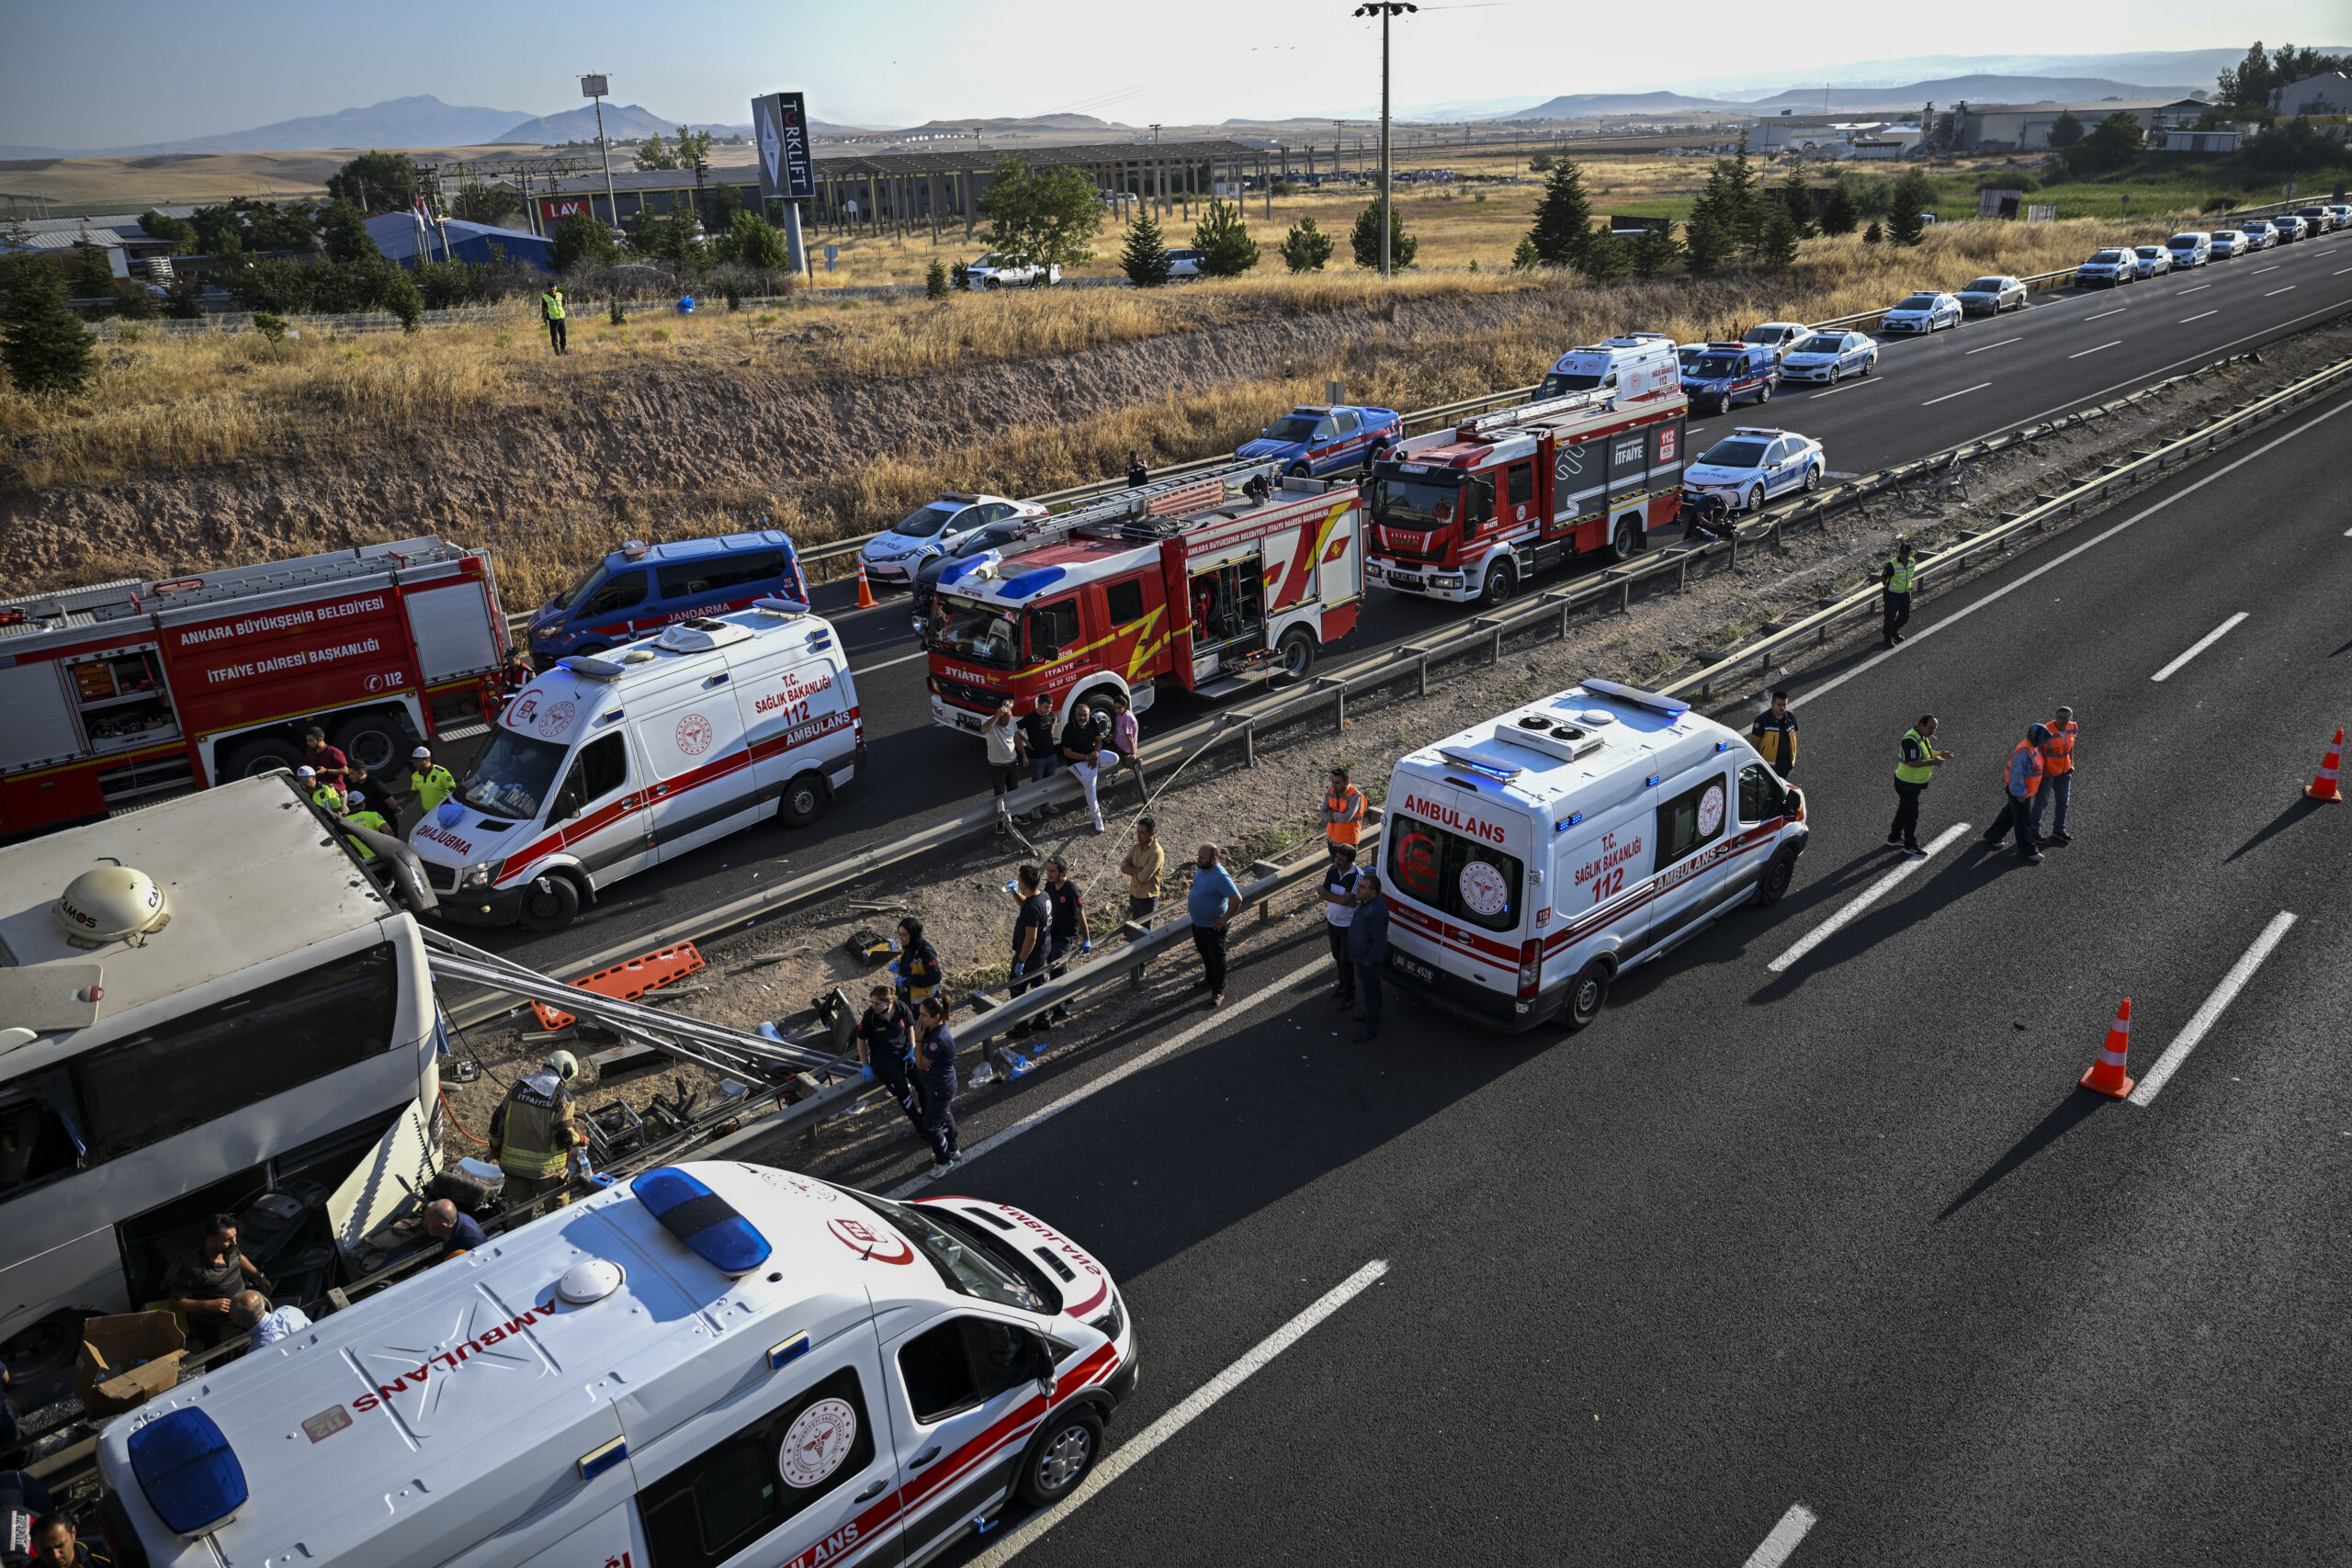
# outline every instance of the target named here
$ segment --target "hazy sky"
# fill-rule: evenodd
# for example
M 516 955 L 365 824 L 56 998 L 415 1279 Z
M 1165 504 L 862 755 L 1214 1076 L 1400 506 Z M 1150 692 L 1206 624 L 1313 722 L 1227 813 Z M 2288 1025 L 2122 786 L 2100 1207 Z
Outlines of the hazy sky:
M 123 145 L 213 134 L 422 93 L 453 103 L 545 113 L 575 107 L 579 73 L 605 70 L 619 100 L 691 120 L 745 121 L 753 93 L 798 86 L 819 119 L 876 124 L 1071 110 L 1129 122 L 1212 122 L 1232 116 L 1363 114 L 1378 105 L 1377 23 L 1351 18 L 1352 0 L 1185 0 L 1181 6 L 1080 0 L 775 0 L 658 6 L 639 0 L 573 0 L 549 6 L 413 0 L 392 6 L 286 0 L 225 0 L 211 6 L 112 0 L 99 9 L 62 0 L 0 0 L 0 143 L 67 146 Z M 1836 0 L 1765 6 L 1747 0 L 1686 0 L 1675 6 L 1564 4 L 1564 0 L 1436 1 L 1397 24 L 1395 94 L 1399 107 L 1498 99 L 1534 103 L 1561 92 L 1792 85 L 1842 62 L 1939 53 L 2081 53 L 2343 41 L 2352 26 L 2341 0 L 2154 0 L 2030 12 Z M 1966 22 L 1996 17 L 2018 24 L 1977 37 Z

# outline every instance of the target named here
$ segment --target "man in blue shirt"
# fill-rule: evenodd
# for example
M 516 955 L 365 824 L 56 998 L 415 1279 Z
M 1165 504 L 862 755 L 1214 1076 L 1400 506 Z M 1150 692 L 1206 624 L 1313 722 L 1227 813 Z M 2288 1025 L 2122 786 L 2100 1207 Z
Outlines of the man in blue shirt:
M 1347 929 L 1348 953 L 1354 968 L 1356 994 L 1362 998 L 1363 1010 L 1354 1016 L 1364 1026 L 1352 1037 L 1357 1043 L 1373 1040 L 1379 1032 L 1382 1003 L 1381 972 L 1387 955 L 1389 914 L 1383 895 L 1381 879 L 1369 872 L 1361 878 L 1356 890 L 1354 912 Z
M 427 1204 L 424 1212 L 423 1225 L 427 1235 L 443 1245 L 438 1261 L 444 1261 L 486 1245 L 486 1235 L 477 1222 L 458 1210 L 453 1201 L 444 1199 Z
M 1206 987 L 1212 993 L 1211 1007 L 1222 1006 L 1227 978 L 1226 936 L 1229 919 L 1244 905 L 1237 884 L 1220 863 L 1218 846 L 1204 842 L 1196 848 L 1196 872 L 1188 891 L 1187 901 L 1193 942 L 1204 963 Z
M 297 1306 L 281 1306 L 273 1310 L 267 1298 L 256 1291 L 247 1290 L 232 1298 L 229 1319 L 247 1336 L 249 1349 L 255 1350 L 313 1326 L 310 1319 Z

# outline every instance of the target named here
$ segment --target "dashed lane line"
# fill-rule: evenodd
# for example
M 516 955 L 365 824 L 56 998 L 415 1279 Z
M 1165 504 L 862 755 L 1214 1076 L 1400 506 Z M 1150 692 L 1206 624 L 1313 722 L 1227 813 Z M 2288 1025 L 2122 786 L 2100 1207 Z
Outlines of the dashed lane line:
M 1101 1460 L 1080 1485 L 1060 1504 L 1035 1515 L 972 1562 L 972 1568 L 1001 1568 L 1057 1525 L 1065 1520 L 1172 1437 L 1385 1276 L 1391 1267 L 1386 1260 L 1373 1260 L 1327 1293 L 1130 1440 Z M 1777 1564 L 1786 1558 L 1785 1549 L 1777 1558 L 1750 1557 L 1750 1564 Z M 1813 1520 L 1809 1512 L 1796 1537 L 1799 1540 Z
M 2087 356 L 2120 344 L 2124 340 L 2114 340 L 2089 350 L 2083 351 L 2067 356 L 2070 360 Z
M 2249 613 L 2240 612 L 2230 617 L 2150 677 L 2153 682 L 2163 682 L 2247 618 Z
M 864 676 L 872 672 L 926 657 L 927 649 L 919 649 L 914 652 L 865 666 L 851 672 L 854 678 Z
M 2217 308 L 2188 318 L 2182 319 L 2178 324 L 2188 324 L 2218 314 L 2220 310 Z
M 2131 1103 L 2143 1108 L 2150 1104 L 2298 919 L 2294 913 L 2283 910 L 2273 919 L 2139 1082 L 2129 1097 Z
M 2116 309 L 2084 318 L 2086 322 L 2103 319 L 2126 312 L 2129 307 L 2120 307 Z
M 2000 341 L 1966 351 L 1967 355 L 1980 354 L 1993 349 L 2024 341 L 2022 334 Z
M 1934 399 L 1928 400 L 1919 406 L 1929 406 L 1991 387 L 1991 382 L 1981 384 Z
M 1879 900 L 1919 867 L 1965 834 L 1972 825 L 1962 821 L 1949 828 L 1928 844 L 1921 860 L 1905 860 L 1767 965 L 1770 972 L 1781 974 Z
M 2262 297 L 2266 299 L 2294 290 L 2297 286 L 2290 285 L 2278 289 L 2268 291 Z
M 1742 1568 L 1781 1568 L 1817 1522 L 1819 1517 L 1803 1503 L 1795 1503 L 1791 1506 L 1765 1539 L 1745 1562 Z

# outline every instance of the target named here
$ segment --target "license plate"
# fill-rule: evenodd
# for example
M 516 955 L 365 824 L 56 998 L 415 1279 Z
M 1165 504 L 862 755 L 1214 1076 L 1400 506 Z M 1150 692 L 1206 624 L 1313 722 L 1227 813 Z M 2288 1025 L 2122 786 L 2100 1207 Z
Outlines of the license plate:
M 1419 588 L 1424 585 L 1423 579 L 1419 574 L 1391 571 L 1386 574 L 1386 580 L 1393 585 L 1400 587 Z
M 1401 972 L 1425 982 L 1434 982 L 1435 974 L 1432 966 L 1407 956 L 1392 948 L 1390 958 L 1391 965 Z

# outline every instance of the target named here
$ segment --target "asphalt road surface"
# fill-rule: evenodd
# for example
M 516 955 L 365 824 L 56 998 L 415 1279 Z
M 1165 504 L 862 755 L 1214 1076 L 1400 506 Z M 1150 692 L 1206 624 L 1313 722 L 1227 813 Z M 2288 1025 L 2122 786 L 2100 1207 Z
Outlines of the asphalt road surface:
M 1395 999 L 1377 1042 L 1350 1043 L 1315 930 L 1237 968 L 1225 1012 L 1191 1009 L 969 1111 L 965 1146 L 1027 1125 L 962 1168 L 956 1189 L 1026 1206 L 1102 1256 L 1129 1302 L 1145 1375 L 1111 1432 L 1126 1467 L 1077 1508 L 1001 1526 L 957 1560 L 989 1564 L 1555 1562 L 1643 1564 L 2337 1563 L 2349 1560 L 2346 1243 L 2352 1156 L 2352 941 L 2342 906 L 2352 810 L 2301 797 L 2345 710 L 2352 643 L 2343 467 L 2352 400 L 2324 402 L 1927 606 L 1891 656 L 1871 637 L 1796 680 L 1814 840 L 1782 905 L 1738 909 L 1665 959 L 1625 976 L 1593 1029 L 1493 1037 Z M 2033 866 L 1979 847 L 2011 744 L 2064 702 L 2082 723 L 2071 843 Z M 1928 793 L 1922 834 L 1941 847 L 1913 866 L 1883 847 L 1897 737 L 1928 709 L 1957 757 Z M 2127 996 L 2144 1105 L 2076 1089 Z M 1783 968 L 1773 964 L 1876 886 L 1876 898 Z M 904 1161 L 857 1179 L 885 1188 L 922 1168 L 910 1142 Z M 1256 1368 L 1214 1401 L 1183 1402 L 1238 1364 Z
M 1836 472 L 1862 473 L 2087 404 L 2276 337 L 2352 304 L 2352 232 L 2342 232 L 2178 275 L 2095 291 L 2064 289 L 2030 296 L 2027 309 L 1918 339 L 1887 339 L 1876 374 L 1829 389 L 1791 387 L 1766 403 L 1691 423 L 1692 453 L 1737 425 L 1779 425 L 1821 438 Z M 978 741 L 933 725 L 924 683 L 927 666 L 910 628 L 906 595 L 887 592 L 874 610 L 851 609 L 852 587 L 834 582 L 818 592 L 819 607 L 834 620 L 851 654 L 871 757 L 868 770 L 817 824 L 795 833 L 763 825 L 617 884 L 569 931 L 548 938 L 489 932 L 485 943 L 549 967 L 604 945 L 624 931 L 749 890 L 753 869 L 769 879 L 807 870 L 910 820 L 929 820 L 976 803 L 987 794 Z M 1371 591 L 1358 630 L 1330 653 L 1351 659 L 1459 622 L 1471 609 L 1377 591 Z M 1182 697 L 1161 701 L 1145 718 L 1147 735 L 1205 713 L 1215 705 Z

